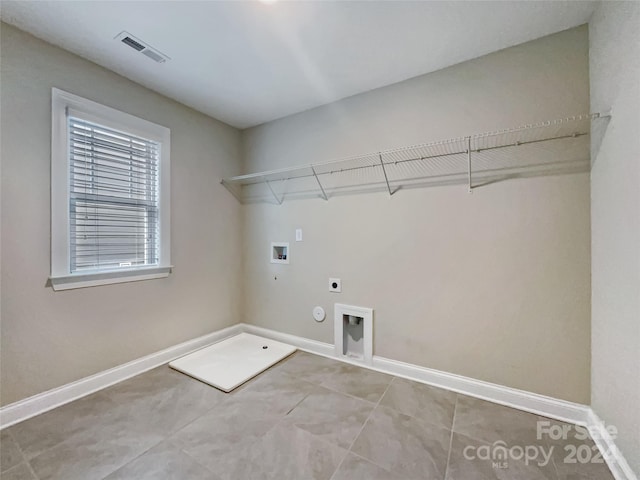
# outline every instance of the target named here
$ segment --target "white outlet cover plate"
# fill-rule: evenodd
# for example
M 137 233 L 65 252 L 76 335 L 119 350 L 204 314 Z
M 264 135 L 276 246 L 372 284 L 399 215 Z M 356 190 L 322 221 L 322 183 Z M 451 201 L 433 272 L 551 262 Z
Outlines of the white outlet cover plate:
M 341 288 L 341 279 L 337 278 L 329 278 L 329 290 L 330 292 L 341 293 L 342 289 Z M 332 284 L 336 283 L 337 287 L 334 288 Z

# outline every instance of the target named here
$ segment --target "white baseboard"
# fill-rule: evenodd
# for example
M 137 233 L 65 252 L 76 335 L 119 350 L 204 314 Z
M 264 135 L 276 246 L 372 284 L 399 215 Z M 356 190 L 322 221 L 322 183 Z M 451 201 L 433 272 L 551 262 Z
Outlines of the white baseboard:
M 385 373 L 432 385 L 522 410 L 572 423 L 586 425 L 591 423 L 590 408 L 586 406 L 449 373 L 385 358 L 374 355 L 372 365 L 366 365 L 348 358 L 336 356 L 334 346 L 330 344 L 247 324 L 238 324 L 180 344 L 127 363 L 0 408 L 0 429 L 14 424 L 142 373 L 191 352 L 242 332 L 250 333 L 293 345 L 302 350 Z
M 244 331 L 290 344 L 302 350 L 377 371 L 443 388 L 524 411 L 567 422 L 601 429 L 601 435 L 593 435 L 595 442 L 606 461 L 616 480 L 638 480 L 611 437 L 603 426 L 602 422 L 589 406 L 566 401 L 475 379 L 389 359 L 374 355 L 372 365 L 361 363 L 345 357 L 337 357 L 333 345 L 247 324 L 241 324 Z
M 613 475 L 616 480 L 639 480 L 616 445 L 614 440 L 607 430 L 605 424 L 591 408 L 589 415 L 589 421 L 588 425 L 592 434 L 593 439 L 610 469 Z
M 590 407 L 453 374 L 393 360 L 374 355 L 372 365 L 366 365 L 348 358 L 336 356 L 334 345 L 247 324 L 238 324 L 221 330 L 180 344 L 130 362 L 0 408 L 0 429 L 4 428 L 149 370 L 191 352 L 242 332 L 247 332 L 293 345 L 302 350 L 385 373 L 436 386 L 518 409 L 572 423 L 587 425 L 590 421 Z
M 443 388 L 521 410 L 575 424 L 587 425 L 589 418 L 590 406 L 579 404 L 508 387 L 394 360 L 374 355 L 372 365 L 361 363 L 345 357 L 336 356 L 334 346 L 330 344 L 316 341 L 247 324 L 242 324 L 243 331 L 266 337 L 296 346 L 300 349 L 306 351 L 396 376 Z
M 393 360 L 382 357 L 374 356 L 373 365 L 381 370 L 394 375 L 418 381 L 510 407 L 551 418 L 575 424 L 587 425 L 589 409 L 587 405 L 580 404 L 488 382 Z
M 0 408 L 0 430 L 92 393 L 142 373 L 199 349 L 217 342 L 242 332 L 242 325 L 234 325 L 223 329 L 182 343 L 113 368 L 33 396 Z
M 137 375 L 187 354 L 242 332 L 250 333 L 293 345 L 302 350 L 384 373 L 432 385 L 532 413 L 572 423 L 600 429 L 601 435 L 594 435 L 594 440 L 607 462 L 616 480 L 638 480 L 598 417 L 589 406 L 565 401 L 525 391 L 398 361 L 374 355 L 372 365 L 368 365 L 343 357 L 337 356 L 333 345 L 252 325 L 240 323 L 180 344 L 105 371 L 0 408 L 0 430 Z
M 328 343 L 313 340 L 261 327 L 245 323 L 241 323 L 242 331 L 252 334 L 279 341 L 295 346 L 300 349 L 307 352 L 314 353 L 327 357 L 334 358 L 334 346 Z

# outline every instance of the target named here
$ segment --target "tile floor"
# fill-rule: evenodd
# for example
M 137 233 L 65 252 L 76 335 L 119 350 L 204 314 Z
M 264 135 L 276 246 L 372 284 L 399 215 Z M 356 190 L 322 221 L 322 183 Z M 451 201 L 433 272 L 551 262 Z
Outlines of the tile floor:
M 586 458 L 594 448 L 592 441 L 536 439 L 536 423 L 547 419 L 429 386 L 374 372 L 299 351 L 228 395 L 164 366 L 1 431 L 1 480 L 151 480 L 204 480 L 285 479 L 368 480 L 422 479 L 473 480 L 496 479 L 613 480 L 604 463 L 568 463 L 563 460 L 575 450 L 573 458 Z M 514 453 L 496 465 L 486 458 L 501 444 Z M 545 452 L 548 462 L 526 461 L 514 447 L 529 447 L 530 454 Z

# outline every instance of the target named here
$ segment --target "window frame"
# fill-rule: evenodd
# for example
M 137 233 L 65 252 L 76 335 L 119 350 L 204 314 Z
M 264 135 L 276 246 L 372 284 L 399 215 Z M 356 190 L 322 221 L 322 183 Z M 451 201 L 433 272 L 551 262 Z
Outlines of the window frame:
M 52 92 L 51 183 L 51 273 L 49 279 L 54 290 L 61 290 L 168 277 L 171 271 L 170 245 L 170 129 L 53 87 Z M 158 142 L 160 147 L 158 187 L 159 193 L 159 252 L 158 265 L 127 268 L 86 270 L 71 272 L 70 219 L 69 205 L 70 199 L 70 174 L 68 117 L 70 113 L 75 117 L 107 127 L 129 133 Z

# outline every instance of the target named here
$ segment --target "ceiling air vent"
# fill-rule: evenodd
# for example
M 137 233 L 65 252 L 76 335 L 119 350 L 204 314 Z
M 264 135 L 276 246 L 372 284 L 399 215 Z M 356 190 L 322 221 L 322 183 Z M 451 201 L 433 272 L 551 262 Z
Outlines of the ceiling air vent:
M 165 63 L 170 58 L 144 42 L 125 31 L 123 31 L 114 38 L 120 41 L 126 45 L 143 54 L 158 63 Z

